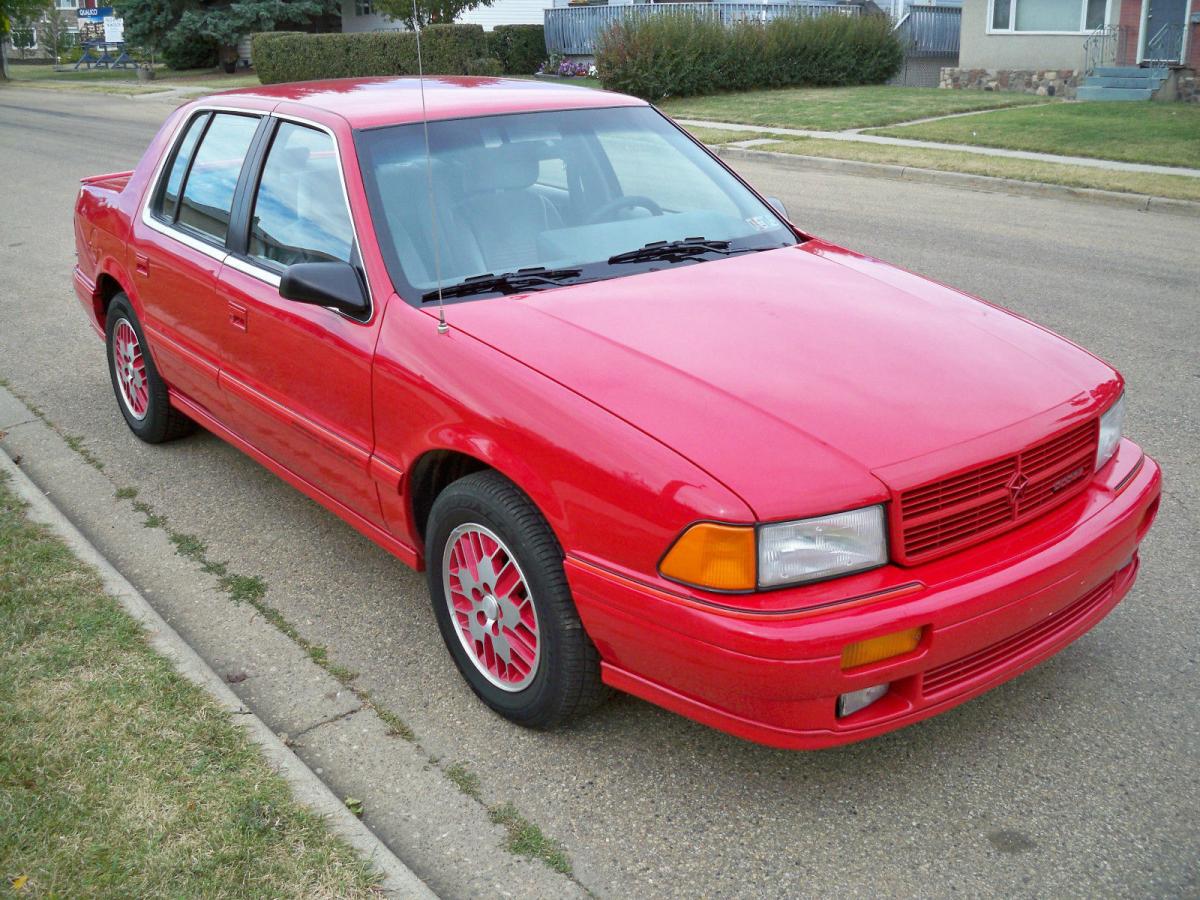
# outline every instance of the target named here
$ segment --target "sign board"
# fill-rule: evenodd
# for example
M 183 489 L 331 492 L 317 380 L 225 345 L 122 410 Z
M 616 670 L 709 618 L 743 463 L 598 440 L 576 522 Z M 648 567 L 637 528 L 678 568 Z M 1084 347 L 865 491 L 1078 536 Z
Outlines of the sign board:
M 103 22 L 104 40 L 109 43 L 124 43 L 123 30 L 123 19 L 110 16 L 104 18 Z
M 76 12 L 79 29 L 80 40 L 85 42 L 92 41 L 110 41 L 105 29 L 105 21 L 116 16 L 112 6 L 94 8 L 78 8 Z

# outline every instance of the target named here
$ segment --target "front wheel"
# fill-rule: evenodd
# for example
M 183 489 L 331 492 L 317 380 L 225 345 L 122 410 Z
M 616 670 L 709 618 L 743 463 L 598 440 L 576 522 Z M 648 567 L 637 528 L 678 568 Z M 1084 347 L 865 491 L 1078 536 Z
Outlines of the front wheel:
M 599 704 L 608 693 L 600 681 L 599 656 L 578 618 L 562 566 L 562 552 L 552 532 L 535 506 L 515 485 L 495 472 L 479 472 L 454 482 L 439 495 L 430 514 L 427 536 L 429 586 L 439 628 L 456 665 L 476 694 L 495 711 L 522 726 L 544 728 L 560 724 Z
M 106 339 L 109 370 L 118 406 L 129 428 L 141 440 L 148 443 L 159 443 L 186 435 L 195 429 L 194 423 L 170 405 L 168 390 L 149 353 L 140 323 L 126 295 L 117 293 L 110 304 L 106 319 Z

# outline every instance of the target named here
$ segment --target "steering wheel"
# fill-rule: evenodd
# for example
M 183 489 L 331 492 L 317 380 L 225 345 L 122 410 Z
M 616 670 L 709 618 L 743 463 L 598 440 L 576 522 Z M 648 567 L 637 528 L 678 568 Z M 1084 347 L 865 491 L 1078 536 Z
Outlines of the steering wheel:
M 627 208 L 644 208 L 654 216 L 662 216 L 664 212 L 660 205 L 650 198 L 643 195 L 626 195 L 615 199 L 606 203 L 592 213 L 588 218 L 586 224 L 595 224 L 602 221 L 607 221 L 614 213 Z

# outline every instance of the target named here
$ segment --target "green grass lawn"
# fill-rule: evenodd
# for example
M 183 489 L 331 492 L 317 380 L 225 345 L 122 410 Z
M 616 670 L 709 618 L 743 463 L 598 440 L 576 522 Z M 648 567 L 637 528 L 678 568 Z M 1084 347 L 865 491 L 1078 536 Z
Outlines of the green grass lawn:
M 1058 103 L 1028 108 L 1005 110 L 982 115 L 909 126 L 881 129 L 871 133 L 922 140 L 967 144 L 1145 163 L 1200 168 L 1200 106 L 1181 103 L 1088 103 Z
M 295 802 L 286 785 L 223 710 L 150 649 L 139 626 L 103 591 L 96 573 L 76 560 L 62 542 L 28 519 L 0 473 L 0 875 L 8 880 L 0 892 L 45 897 L 375 897 L 373 874 L 366 863 L 329 831 L 321 818 Z
M 70 68 L 56 71 L 53 66 L 13 65 L 10 69 L 10 85 L 59 90 L 83 90 L 91 92 L 129 95 L 160 92 L 176 87 L 197 88 L 212 92 L 259 85 L 258 76 L 252 73 L 226 74 L 222 71 L 211 69 L 173 71 L 161 66 L 156 67 L 156 78 L 149 82 L 139 82 L 134 69 L 81 69 L 77 71 Z
M 898 165 L 1084 188 L 1089 188 L 1196 201 L 1200 201 L 1200 177 L 1130 173 L 1063 164 L 1035 162 L 932 148 L 901 147 L 858 142 L 780 136 L 780 143 L 753 148 L 764 151 Z M 726 134 L 734 140 L 748 140 L 744 133 L 729 132 L 723 135 L 712 129 L 688 129 L 700 139 L 708 143 L 727 143 Z M 754 138 L 771 137 L 755 133 Z
M 729 93 L 702 97 L 669 99 L 659 105 L 672 117 L 791 128 L 830 131 L 886 125 L 940 115 L 978 110 L 1041 103 L 1045 99 L 1030 95 L 883 86 L 859 86 L 827 88 L 796 88 Z

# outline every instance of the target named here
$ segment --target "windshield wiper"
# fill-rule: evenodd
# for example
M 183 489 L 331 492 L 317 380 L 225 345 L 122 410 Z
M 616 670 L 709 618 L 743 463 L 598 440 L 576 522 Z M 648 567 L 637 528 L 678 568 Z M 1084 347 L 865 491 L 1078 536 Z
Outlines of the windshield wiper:
M 507 295 L 559 286 L 581 275 L 582 270 L 577 268 L 547 269 L 543 267 L 531 267 L 499 275 L 490 273 L 472 276 L 459 283 L 443 287 L 440 294 L 444 298 L 464 297 L 482 293 L 497 292 Z M 436 289 L 422 294 L 422 302 L 437 301 L 440 292 Z
M 730 242 L 725 240 L 708 240 L 702 237 L 689 237 L 681 240 L 669 241 L 664 240 L 651 242 L 638 249 L 616 254 L 608 259 L 608 264 L 617 264 L 647 261 L 679 261 L 696 258 L 711 253 L 726 255 L 740 251 L 730 249 Z

